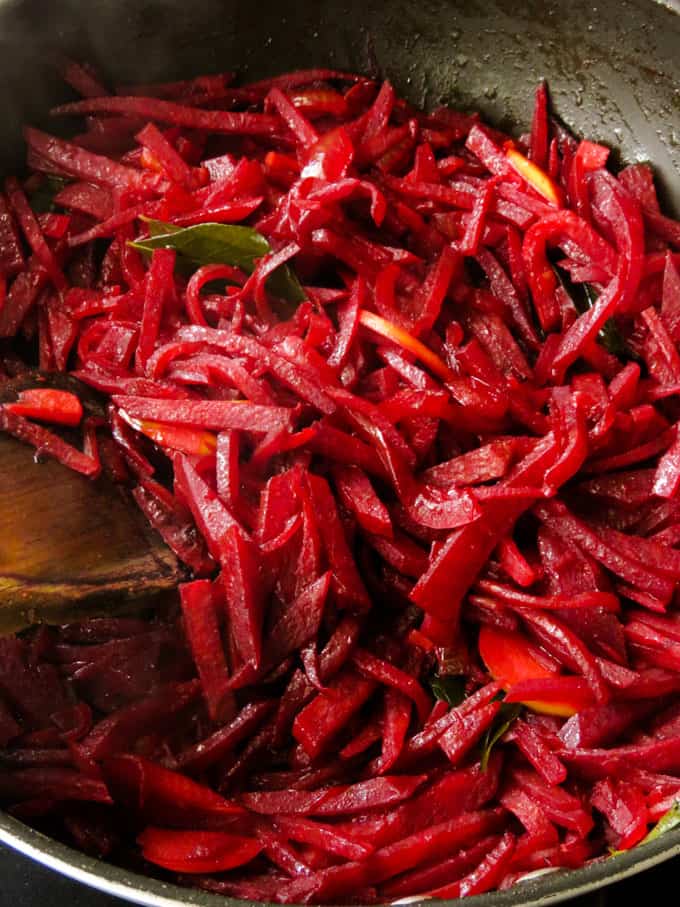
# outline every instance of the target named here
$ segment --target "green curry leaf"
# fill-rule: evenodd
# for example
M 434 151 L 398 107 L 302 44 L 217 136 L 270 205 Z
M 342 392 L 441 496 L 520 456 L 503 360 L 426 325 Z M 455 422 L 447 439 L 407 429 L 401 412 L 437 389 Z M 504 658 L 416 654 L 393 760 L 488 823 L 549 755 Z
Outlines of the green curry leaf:
M 640 840 L 636 846 L 637 847 L 650 842 L 658 838 L 668 832 L 680 826 L 680 801 L 676 801 L 673 805 L 661 818 L 645 837 Z M 627 852 L 626 850 L 614 849 L 610 848 L 610 857 L 614 857 Z
M 522 707 L 521 703 L 503 703 L 493 723 L 487 730 L 481 743 L 480 764 L 482 771 L 486 771 L 492 749 L 508 730 L 521 713 Z
M 621 358 L 632 358 L 631 350 L 628 347 L 616 321 L 614 318 L 609 318 L 605 323 L 599 332 L 598 339 L 599 343 L 609 352 Z M 597 301 L 597 295 L 593 289 L 589 284 L 583 283 L 583 289 L 585 298 L 588 309 L 592 308 Z
M 132 247 L 148 255 L 156 248 L 170 248 L 177 252 L 178 262 L 186 267 L 197 268 L 207 264 L 227 264 L 240 268 L 247 273 L 252 273 L 257 261 L 272 250 L 265 238 L 251 227 L 230 224 L 206 223 L 184 228 L 152 220 L 147 220 L 150 236 L 130 243 Z M 267 287 L 274 295 L 290 302 L 299 302 L 305 299 L 305 293 L 293 271 L 284 264 L 268 278 Z
M 54 175 L 44 175 L 38 187 L 30 194 L 29 198 L 32 210 L 37 214 L 48 213 L 53 212 L 57 207 L 54 202 L 55 197 L 70 181 Z
M 676 801 L 673 805 L 661 818 L 657 823 L 639 843 L 644 844 L 654 840 L 664 834 L 679 826 L 680 826 L 680 801 Z
M 465 699 L 465 678 L 461 675 L 436 675 L 430 680 L 430 685 L 433 693 L 436 698 L 445 702 L 450 706 L 454 707 L 459 705 Z

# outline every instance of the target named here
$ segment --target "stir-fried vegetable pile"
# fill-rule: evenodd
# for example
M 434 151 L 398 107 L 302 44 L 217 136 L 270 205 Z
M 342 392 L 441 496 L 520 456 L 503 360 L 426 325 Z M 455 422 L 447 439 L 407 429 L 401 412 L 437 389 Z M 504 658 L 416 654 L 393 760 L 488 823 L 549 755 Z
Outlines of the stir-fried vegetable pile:
M 423 113 L 371 79 L 325 70 L 295 73 L 235 88 L 226 75 L 107 92 L 91 69 L 70 63 L 65 78 L 84 98 L 54 112 L 84 117 L 84 130 L 68 141 L 28 128 L 28 179 L 7 179 L 0 205 L 2 375 L 11 379 L 31 367 L 70 373 L 107 397 L 107 419 L 97 418 L 71 392 L 40 386 L 0 408 L 0 427 L 88 476 L 104 471 L 124 485 L 187 570 L 177 604 L 149 618 L 102 617 L 0 640 L 0 796 L 11 812 L 97 855 L 215 892 L 279 902 L 378 902 L 427 893 L 449 898 L 507 886 L 536 869 L 570 867 L 639 843 L 680 796 L 680 501 L 680 224 L 661 213 L 648 165 L 607 170 L 608 148 L 572 138 L 549 114 L 546 89 L 539 86 L 530 135 L 514 140 L 447 106 Z

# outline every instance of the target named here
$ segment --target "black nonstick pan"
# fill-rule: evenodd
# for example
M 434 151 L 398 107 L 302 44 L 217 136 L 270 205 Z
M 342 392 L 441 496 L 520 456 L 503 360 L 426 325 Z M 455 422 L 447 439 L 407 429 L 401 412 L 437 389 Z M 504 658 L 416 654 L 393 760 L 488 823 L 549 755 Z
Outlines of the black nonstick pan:
M 250 78 L 313 65 L 349 69 L 390 77 L 400 91 L 420 106 L 434 105 L 443 100 L 465 109 L 478 109 L 493 123 L 516 130 L 529 123 L 533 91 L 540 77 L 548 79 L 556 112 L 575 132 L 617 148 L 621 162 L 653 161 L 669 210 L 680 212 L 680 4 L 675 0 L 469 0 L 296 0 L 37 0 L 0 0 L 0 171 L 8 172 L 22 165 L 21 123 L 44 124 L 49 107 L 65 98 L 54 75 L 54 63 L 61 54 L 96 63 L 112 81 L 147 81 L 185 77 L 196 73 L 233 69 Z M 90 859 L 0 813 L 0 840 L 55 870 L 136 903 L 159 907 L 236 905 L 242 903 L 172 886 Z M 502 892 L 470 898 L 469 907 L 523 907 L 556 903 L 632 875 L 680 853 L 679 828 L 642 847 L 575 871 L 552 872 Z

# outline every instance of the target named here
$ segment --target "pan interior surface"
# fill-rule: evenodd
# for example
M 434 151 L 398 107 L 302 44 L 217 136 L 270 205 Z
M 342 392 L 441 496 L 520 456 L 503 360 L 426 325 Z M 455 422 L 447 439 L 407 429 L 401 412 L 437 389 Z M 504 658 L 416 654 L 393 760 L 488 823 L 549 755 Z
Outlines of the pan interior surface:
M 61 55 L 94 62 L 112 82 L 163 80 L 232 69 L 248 79 L 315 65 L 354 70 L 390 78 L 402 94 L 425 108 L 444 101 L 462 109 L 476 109 L 497 125 L 520 132 L 529 127 L 534 88 L 541 77 L 548 80 L 555 110 L 573 131 L 616 148 L 621 162 L 652 161 L 669 208 L 680 212 L 680 4 L 675 0 L 609 0 L 560 2 L 536 0 L 471 0 L 462 4 L 447 0 L 344 0 L 315 2 L 263 0 L 256 4 L 226 0 L 104 0 L 84 4 L 79 0 L 0 0 L 0 72 L 4 89 L 0 97 L 0 170 L 6 173 L 23 166 L 22 123 L 58 128 L 45 114 L 51 105 L 68 97 L 54 77 L 54 66 Z M 8 816 L 0 815 L 0 840 L 64 874 L 139 904 L 169 907 L 182 904 L 209 907 L 244 903 L 164 884 L 90 859 L 37 833 Z M 551 873 L 507 891 L 467 899 L 468 907 L 529 907 L 554 903 L 603 886 L 680 853 L 680 829 L 639 849 L 576 871 Z
M 0 5 L 0 67 L 4 88 L 0 104 L 2 135 L 0 166 L 5 170 L 22 164 L 21 124 L 45 125 L 47 108 L 64 97 L 52 68 L 61 54 L 95 62 L 112 81 L 154 81 L 228 69 L 247 77 L 258 77 L 298 68 L 329 66 L 389 77 L 401 93 L 422 107 L 445 101 L 463 109 L 476 109 L 497 125 L 517 131 L 528 128 L 534 88 L 541 78 L 548 78 L 555 109 L 573 131 L 618 148 L 624 162 L 653 161 L 667 197 L 677 210 L 680 200 L 677 176 L 680 165 L 680 7 L 678 0 L 606 0 L 602 2 L 526 0 L 520 4 L 506 0 L 417 0 L 337 0 L 244 3 L 237 0 L 102 0 L 90 5 L 75 0 L 1 0 Z
M 60 843 L 48 838 L 11 817 L 0 813 L 0 841 L 46 866 L 84 884 L 144 907 L 244 907 L 255 903 L 219 896 L 195 889 L 185 889 L 134 873 L 83 855 Z M 478 895 L 455 901 L 407 899 L 409 903 L 474 907 L 547 907 L 612 884 L 680 855 L 680 828 L 643 846 L 577 870 L 553 872 L 518 885 L 509 890 Z

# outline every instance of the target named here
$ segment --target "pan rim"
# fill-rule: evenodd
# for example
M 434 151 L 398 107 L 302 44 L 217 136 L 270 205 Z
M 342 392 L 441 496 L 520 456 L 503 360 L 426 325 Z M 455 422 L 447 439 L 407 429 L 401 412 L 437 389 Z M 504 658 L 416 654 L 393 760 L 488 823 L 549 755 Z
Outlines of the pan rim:
M 246 900 L 178 886 L 90 857 L 26 825 L 10 815 L 0 812 L 0 842 L 26 857 L 77 882 L 143 907 L 271 907 L 278 905 Z M 652 841 L 611 857 L 601 859 L 579 869 L 559 870 L 521 883 L 503 891 L 494 891 L 461 899 L 434 900 L 416 897 L 403 900 L 408 903 L 473 907 L 544 907 L 594 891 L 649 869 L 680 854 L 680 827 Z

